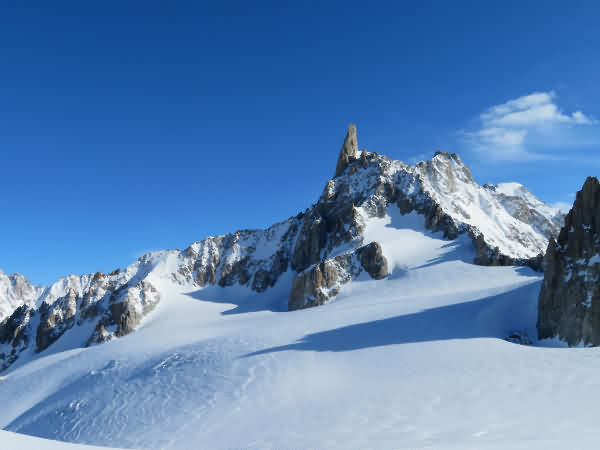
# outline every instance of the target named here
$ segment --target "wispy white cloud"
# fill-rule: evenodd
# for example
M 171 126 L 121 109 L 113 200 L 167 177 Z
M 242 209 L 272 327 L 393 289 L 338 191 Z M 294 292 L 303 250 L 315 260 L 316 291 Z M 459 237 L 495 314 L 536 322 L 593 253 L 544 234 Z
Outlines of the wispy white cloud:
M 562 111 L 556 103 L 556 94 L 552 92 L 536 92 L 489 108 L 479 115 L 473 129 L 461 133 L 467 145 L 476 152 L 497 160 L 525 160 L 556 159 L 551 150 L 561 147 L 564 151 L 573 146 L 588 146 L 592 144 L 600 144 L 600 129 L 598 121 L 578 110 L 569 114 Z M 593 133 L 588 132 L 593 128 Z

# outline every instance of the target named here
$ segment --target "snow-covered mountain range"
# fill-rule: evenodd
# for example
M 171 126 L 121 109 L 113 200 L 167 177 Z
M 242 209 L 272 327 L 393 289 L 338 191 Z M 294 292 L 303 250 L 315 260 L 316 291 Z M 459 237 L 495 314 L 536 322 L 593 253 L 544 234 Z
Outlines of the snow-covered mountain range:
M 474 181 L 470 171 L 456 154 L 438 152 L 431 160 L 409 165 L 365 150 L 358 152 L 356 127 L 351 125 L 339 156 L 335 177 L 327 183 L 319 200 L 306 211 L 263 230 L 242 230 L 193 243 L 183 251 L 173 250 L 146 254 L 124 270 L 118 269 L 109 274 L 70 275 L 45 288 L 34 288 L 22 275 L 0 276 L 0 356 L 0 370 L 7 368 L 24 355 L 28 361 L 61 340 L 61 349 L 90 346 L 129 334 L 162 299 L 157 280 L 167 279 L 180 285 L 198 288 L 238 286 L 260 294 L 276 286 L 288 292 L 270 307 L 275 310 L 294 310 L 322 304 L 337 296 L 342 286 L 365 273 L 375 279 L 382 279 L 399 268 L 397 259 L 391 250 L 380 243 L 378 234 L 367 232 L 369 222 L 386 217 L 389 208 L 397 208 L 402 216 L 414 213 L 424 216 L 425 227 L 451 240 L 465 235 L 472 241 L 475 253 L 472 263 L 483 265 L 524 265 L 539 269 L 549 239 L 558 234 L 563 218 L 559 211 L 535 198 L 524 186 L 514 183 L 481 186 Z
M 410 165 L 358 149 L 356 129 L 351 126 L 339 155 L 334 178 L 328 181 L 318 201 L 304 212 L 263 230 L 244 230 L 199 241 L 184 249 L 148 253 L 122 271 L 65 277 L 47 288 L 35 288 L 18 276 L 4 276 L 1 293 L 8 314 L 0 325 L 0 429 L 0 444 L 57 449 L 61 444 L 38 441 L 12 432 L 76 443 L 126 448 L 379 448 L 502 449 L 595 448 L 600 437 L 594 413 L 600 401 L 599 360 L 596 347 L 567 351 L 562 346 L 595 343 L 598 264 L 598 181 L 587 181 L 567 219 L 518 184 L 479 185 L 457 155 L 437 152 L 431 160 Z M 564 294 L 582 294 L 564 302 Z

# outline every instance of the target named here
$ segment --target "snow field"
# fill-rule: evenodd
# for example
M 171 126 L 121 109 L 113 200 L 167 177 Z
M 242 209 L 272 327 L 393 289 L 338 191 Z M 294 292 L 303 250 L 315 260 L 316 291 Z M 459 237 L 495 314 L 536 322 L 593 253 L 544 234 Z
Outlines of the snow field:
M 448 241 L 423 229 L 422 216 L 401 216 L 390 209 L 389 216 L 368 222 L 364 241 L 380 241 L 393 273 L 381 282 L 364 278 L 344 286 L 338 298 L 323 307 L 284 313 L 277 307 L 285 303 L 289 280 L 283 279 L 273 290 L 259 296 L 241 288 L 228 289 L 183 287 L 155 278 L 164 299 L 136 333 L 100 346 L 52 354 L 10 370 L 0 385 L 0 426 L 6 430 L 77 443 L 132 448 L 296 449 L 311 448 L 501 449 L 508 448 L 595 448 L 600 435 L 595 418 L 600 402 L 600 352 L 596 349 L 569 349 L 516 345 L 503 340 L 515 330 L 535 340 L 536 307 L 541 275 L 526 268 L 473 266 L 471 243 L 467 240 Z M 15 438 L 3 431 L 0 439 Z

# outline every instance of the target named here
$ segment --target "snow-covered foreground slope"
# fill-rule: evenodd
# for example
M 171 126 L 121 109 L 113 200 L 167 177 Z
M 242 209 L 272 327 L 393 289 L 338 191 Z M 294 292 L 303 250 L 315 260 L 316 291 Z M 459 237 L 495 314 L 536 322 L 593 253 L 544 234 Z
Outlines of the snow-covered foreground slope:
M 37 438 L 15 433 L 0 430 L 0 448 L 4 449 L 25 450 L 100 450 L 98 449 L 107 450 L 107 447 L 98 447 L 72 444 L 44 439 Z
M 274 288 L 260 294 L 243 287 L 183 286 L 165 278 L 150 279 L 164 297 L 135 333 L 99 346 L 54 353 L 27 363 L 19 362 L 9 369 L 0 383 L 0 428 L 25 434 L 80 443 L 132 448 L 458 448 L 595 448 L 600 434 L 596 421 L 600 395 L 600 351 L 596 349 L 565 349 L 516 345 L 503 340 L 515 332 L 535 338 L 536 307 L 541 275 L 525 267 L 488 267 L 474 265 L 472 241 L 465 234 L 452 242 L 424 229 L 424 217 L 414 214 L 402 216 L 392 207 L 384 217 L 370 220 L 364 232 L 366 237 L 377 236 L 392 272 L 385 280 L 374 281 L 365 274 L 343 287 L 335 300 L 321 307 L 283 313 L 287 300 L 290 273 L 284 274 Z

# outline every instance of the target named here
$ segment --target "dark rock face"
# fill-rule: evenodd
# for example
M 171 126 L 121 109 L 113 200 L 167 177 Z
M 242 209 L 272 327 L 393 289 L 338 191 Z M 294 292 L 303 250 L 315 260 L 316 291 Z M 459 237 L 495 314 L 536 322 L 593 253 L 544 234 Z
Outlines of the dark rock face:
M 347 283 L 358 276 L 364 270 L 374 279 L 383 279 L 388 273 L 388 263 L 382 252 L 381 245 L 375 241 L 365 246 L 359 248 L 353 252 L 326 259 L 301 273 L 294 278 L 287 306 L 290 311 L 322 305 L 337 295 L 342 285 Z
M 564 225 L 556 242 L 553 238 L 549 243 L 544 262 L 544 279 L 539 298 L 537 327 L 539 339 L 558 337 L 570 346 L 581 344 L 588 346 L 600 346 L 600 185 L 597 178 L 589 177 L 577 195 L 573 207 L 566 217 Z
M 352 266 L 352 255 L 342 255 L 331 259 L 327 259 L 312 268 L 297 275 L 293 281 L 290 294 L 288 301 L 288 310 L 292 311 L 321 305 L 339 293 L 339 286 L 350 279 L 351 275 L 345 272 Z
M 300 271 L 317 262 L 321 259 L 321 250 L 325 247 L 327 239 L 327 225 L 326 218 L 322 216 L 318 210 L 313 210 L 306 216 L 294 249 L 291 263 L 293 270 Z
M 36 351 L 41 352 L 47 348 L 59 338 L 63 335 L 65 331 L 73 326 L 77 309 L 77 293 L 71 288 L 67 295 L 58 301 L 51 307 L 45 303 L 40 309 L 41 315 L 41 320 L 36 333 Z
M 357 130 L 355 125 L 351 124 L 349 128 L 342 147 L 339 154 L 335 174 L 336 177 L 342 174 L 352 159 L 355 159 L 358 151 L 357 134 Z
M 43 352 L 72 329 L 85 326 L 84 330 L 93 329 L 90 337 L 79 344 L 83 346 L 105 342 L 132 332 L 143 318 L 154 308 L 160 299 L 160 294 L 148 280 L 144 280 L 153 265 L 143 256 L 138 263 L 131 266 L 129 274 L 123 274 L 118 270 L 107 276 L 100 273 L 78 277 L 74 276 L 65 278 L 56 284 L 69 286 L 65 295 L 52 298 L 51 288 L 44 293 L 49 302 L 43 301 L 37 310 L 26 305 L 16 309 L 13 314 L 0 323 L 0 371 L 6 369 L 18 359 L 20 353 L 32 346 L 36 353 Z M 39 323 L 32 318 L 39 318 Z
M 0 322 L 0 348 L 4 349 L 0 351 L 0 371 L 7 368 L 17 360 L 20 352 L 27 348 L 31 341 L 33 333 L 29 325 L 30 321 L 37 313 L 33 308 L 27 305 L 22 305 L 15 310 L 11 315 Z
M 376 280 L 383 279 L 388 273 L 388 264 L 386 259 L 382 253 L 382 248 L 380 244 L 376 242 L 371 243 L 358 249 L 357 252 L 361 265 L 370 276 Z
M 29 337 L 25 325 L 27 325 L 29 318 L 36 313 L 32 308 L 26 305 L 23 305 L 14 311 L 12 315 L 0 323 L 0 344 L 10 343 L 14 348 L 22 345 L 27 345 Z
M 134 331 L 144 317 L 150 313 L 156 306 L 160 298 L 158 290 L 148 281 L 144 280 L 130 287 L 134 289 L 125 289 L 123 293 L 119 293 L 115 292 L 110 298 L 108 307 L 102 316 L 96 327 L 95 331 L 88 342 L 88 345 L 109 340 L 113 337 L 122 337 Z M 109 328 L 115 328 L 114 336 L 107 336 L 105 330 Z
M 289 261 L 284 251 L 281 249 L 276 252 L 271 259 L 271 270 L 259 269 L 255 272 L 251 286 L 254 291 L 259 292 L 263 292 L 269 288 L 274 286 L 281 274 L 285 273 L 288 269 Z

